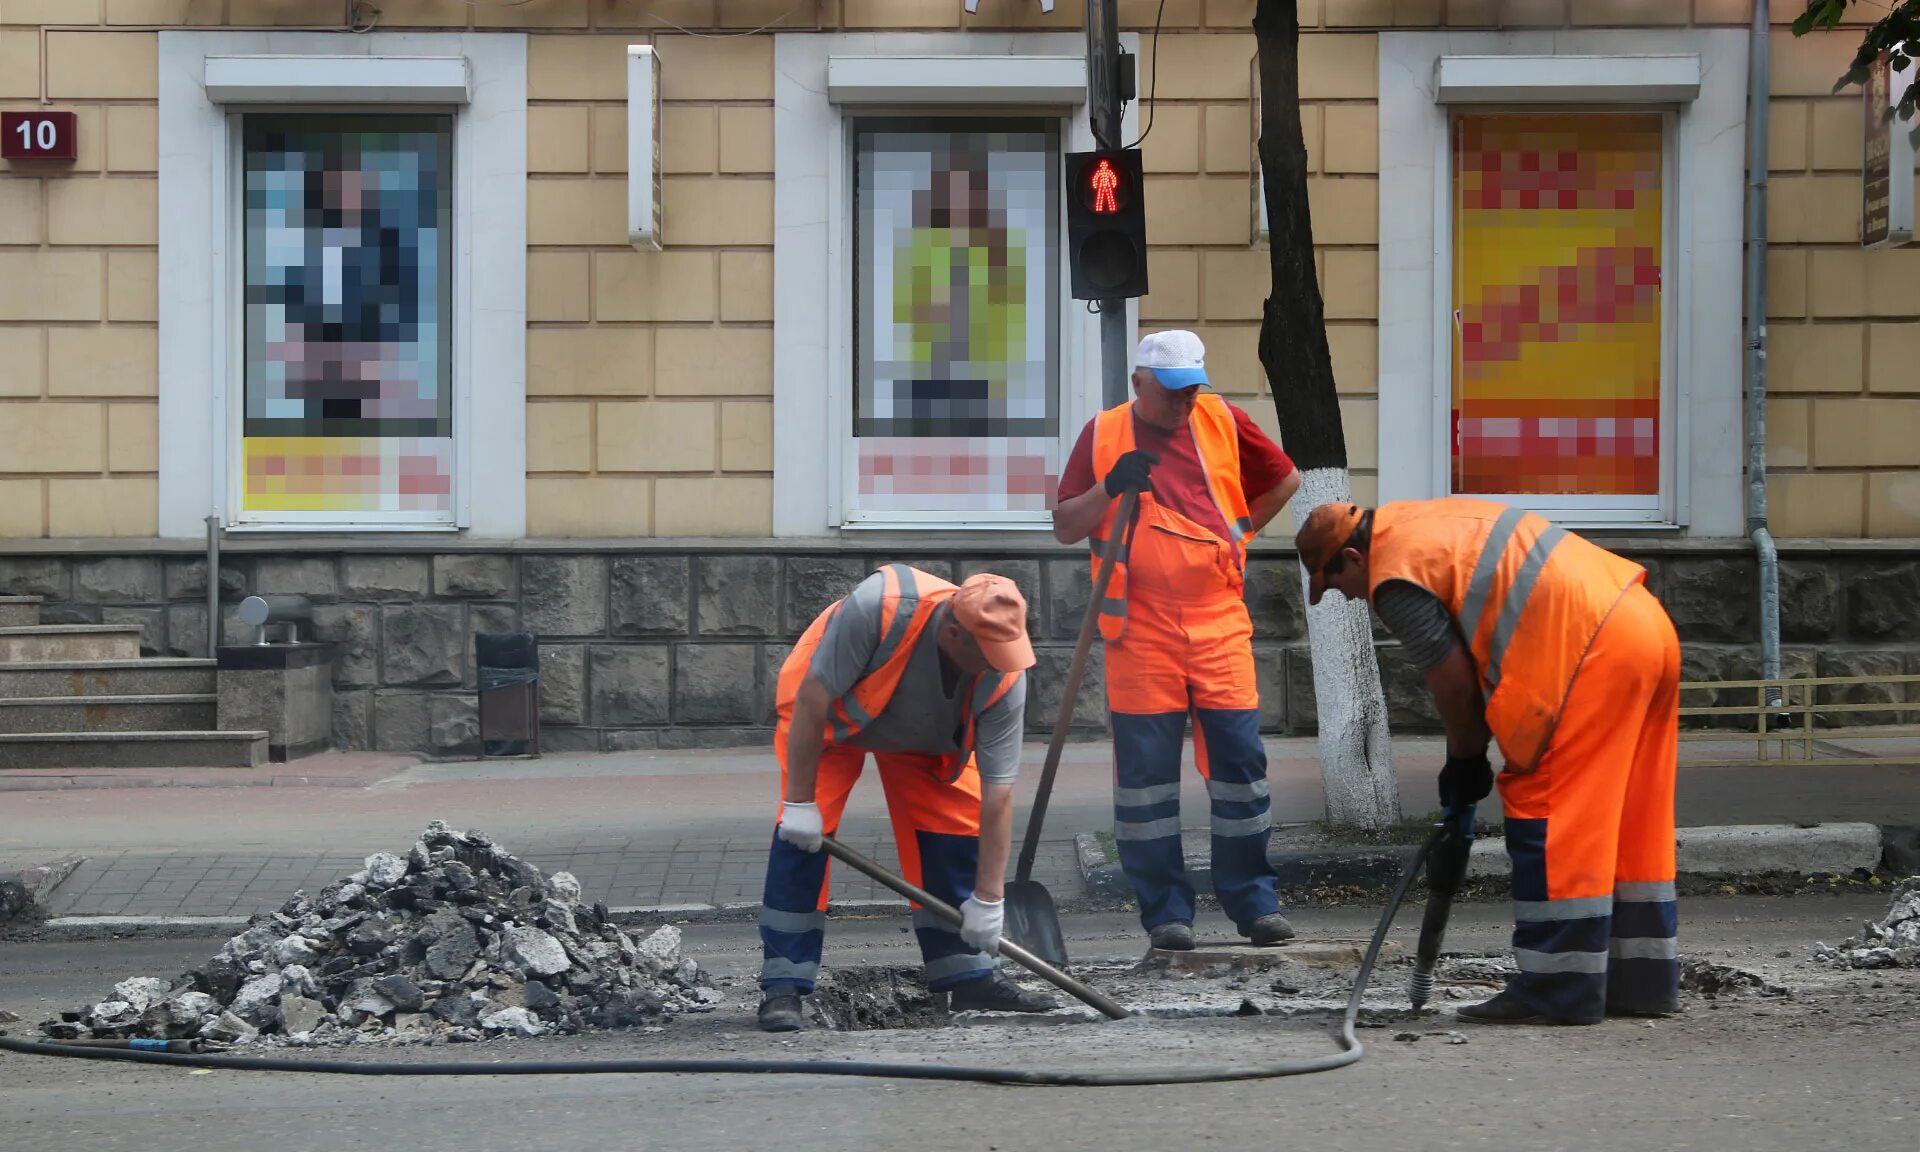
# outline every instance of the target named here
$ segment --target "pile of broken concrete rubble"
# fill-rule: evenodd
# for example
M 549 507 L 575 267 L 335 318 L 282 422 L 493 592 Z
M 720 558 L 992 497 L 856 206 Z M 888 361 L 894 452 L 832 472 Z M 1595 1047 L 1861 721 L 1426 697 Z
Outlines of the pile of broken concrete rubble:
M 120 982 L 109 998 L 41 1025 L 54 1038 L 206 1039 L 230 1044 L 265 1039 L 298 1045 L 369 1041 L 458 1041 L 651 1024 L 668 1015 L 708 1010 L 723 998 L 692 959 L 680 957 L 680 933 L 667 925 L 638 942 L 609 922 L 604 905 L 584 905 L 578 881 L 565 871 L 546 876 L 477 833 L 456 831 L 435 820 L 405 857 L 385 852 L 367 857 L 364 868 L 311 898 L 299 892 L 277 911 L 258 915 L 204 965 L 170 981 L 141 976 Z
M 1837 946 L 1817 943 L 1814 958 L 1840 967 L 1864 969 L 1893 968 L 1920 968 L 1920 875 L 1906 879 L 1896 890 L 1888 913 L 1881 921 L 1864 923 L 1861 933 Z

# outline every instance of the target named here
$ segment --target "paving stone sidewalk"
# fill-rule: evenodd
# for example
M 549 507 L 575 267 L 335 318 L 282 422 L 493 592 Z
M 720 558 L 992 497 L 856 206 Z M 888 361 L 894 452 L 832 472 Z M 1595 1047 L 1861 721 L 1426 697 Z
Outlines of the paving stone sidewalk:
M 55 916 L 243 917 L 277 906 L 300 888 L 312 893 L 364 866 L 362 855 L 139 854 L 91 855 L 51 894 L 50 907 Z M 580 880 L 586 900 L 600 900 L 612 908 L 756 904 L 761 900 L 768 841 L 761 837 L 683 839 L 678 841 L 590 840 L 508 847 L 546 872 L 569 871 Z M 1071 835 L 1041 845 L 1034 875 L 1061 899 L 1085 890 Z M 831 891 L 834 902 L 890 901 L 899 899 L 888 890 L 838 863 L 831 865 Z M 899 864 L 892 837 L 846 836 L 844 842 L 895 870 Z

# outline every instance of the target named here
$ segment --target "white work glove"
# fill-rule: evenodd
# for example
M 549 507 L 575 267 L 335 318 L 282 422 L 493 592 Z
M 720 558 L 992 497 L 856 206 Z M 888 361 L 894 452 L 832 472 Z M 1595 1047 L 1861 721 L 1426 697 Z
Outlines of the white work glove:
M 819 852 L 823 844 L 823 820 L 817 803 L 787 801 L 784 805 L 782 816 L 777 828 L 779 838 L 809 853 Z
M 968 897 L 962 906 L 963 923 L 959 930 L 961 937 L 969 946 L 989 955 L 997 955 L 1004 925 L 1004 900 L 988 902 L 976 897 Z

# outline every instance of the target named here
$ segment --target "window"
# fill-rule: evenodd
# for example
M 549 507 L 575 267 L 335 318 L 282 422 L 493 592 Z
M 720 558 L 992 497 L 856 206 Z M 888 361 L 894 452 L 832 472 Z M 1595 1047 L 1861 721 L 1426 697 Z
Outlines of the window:
M 1013 523 L 1045 516 L 1061 461 L 1059 126 L 1055 120 L 1006 118 L 860 119 L 853 121 L 854 234 L 852 459 L 846 469 L 848 520 L 934 518 Z
M 297 523 L 303 520 L 453 524 L 454 447 L 452 392 L 452 116 L 443 115 L 335 115 L 245 114 L 243 119 L 244 377 L 236 520 Z
M 159 522 L 162 537 L 201 538 L 210 513 L 235 532 L 462 532 L 476 538 L 515 539 L 526 533 L 526 36 L 518 33 L 335 33 L 179 30 L 159 32 L 159 244 Z
M 1516 500 L 1541 509 L 1658 510 L 1662 488 L 1665 211 L 1664 166 L 1665 116 L 1659 113 L 1460 113 L 1452 121 L 1452 354 L 1449 482 L 1451 492 Z

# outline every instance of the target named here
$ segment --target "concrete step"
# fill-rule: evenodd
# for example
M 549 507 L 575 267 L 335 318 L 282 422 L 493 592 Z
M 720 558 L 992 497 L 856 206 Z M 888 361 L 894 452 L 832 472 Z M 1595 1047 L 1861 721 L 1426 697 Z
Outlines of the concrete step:
M 148 658 L 131 660 L 41 662 L 0 665 L 0 699 L 28 697 L 146 695 L 215 693 L 218 667 L 215 660 L 187 658 Z
M 42 625 L 0 628 L 0 664 L 51 662 L 133 660 L 140 657 L 139 643 L 143 629 L 139 624 L 124 625 Z
M 39 608 L 43 598 L 36 596 L 0 596 L 0 628 L 7 628 L 36 626 L 40 623 Z
M 116 733 L 208 730 L 217 726 L 217 698 L 215 693 L 195 694 L 58 696 L 0 699 L 0 733 L 58 733 L 63 732 Z
M 0 770 L 66 768 L 204 767 L 256 767 L 268 760 L 268 733 L 261 731 L 222 732 L 209 730 L 160 732 L 81 732 L 0 734 Z

